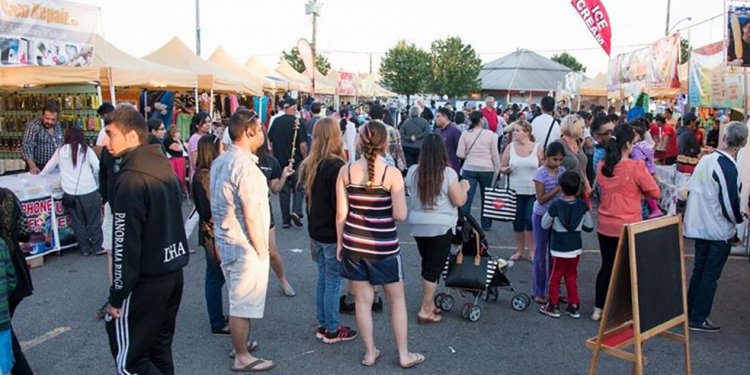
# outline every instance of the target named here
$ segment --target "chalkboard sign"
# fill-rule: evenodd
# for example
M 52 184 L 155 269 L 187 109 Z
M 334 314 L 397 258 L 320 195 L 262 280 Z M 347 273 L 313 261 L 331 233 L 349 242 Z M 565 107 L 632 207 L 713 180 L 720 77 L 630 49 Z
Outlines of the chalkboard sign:
M 644 371 L 643 342 L 653 337 L 660 336 L 685 344 L 685 373 L 690 374 L 690 357 L 685 285 L 684 253 L 681 229 L 682 225 L 681 216 L 670 216 L 627 225 L 623 229 L 615 256 L 612 274 L 597 336 L 588 339 L 586 345 L 594 351 L 589 374 L 595 374 L 600 351 L 633 362 L 633 373 L 639 375 Z M 682 333 L 670 332 L 674 327 L 681 327 Z M 632 346 L 632 352 L 625 349 Z
M 639 233 L 630 232 L 635 238 L 635 257 L 637 272 L 639 317 L 640 321 L 640 330 L 642 334 L 685 313 L 683 302 L 683 294 L 682 269 L 683 261 L 682 257 L 680 227 L 678 222 L 673 224 L 647 230 Z

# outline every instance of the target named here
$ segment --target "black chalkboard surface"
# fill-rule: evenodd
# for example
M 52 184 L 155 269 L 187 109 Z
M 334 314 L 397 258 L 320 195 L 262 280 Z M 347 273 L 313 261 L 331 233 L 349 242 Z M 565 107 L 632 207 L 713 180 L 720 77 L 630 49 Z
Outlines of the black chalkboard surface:
M 669 225 L 634 234 L 635 241 L 634 245 L 637 276 L 638 303 L 640 323 L 640 332 L 645 333 L 649 330 L 684 314 L 683 306 L 682 259 L 681 254 L 679 222 Z
M 615 258 L 617 272 L 613 272 L 613 279 L 617 278 L 609 283 L 612 290 L 611 298 L 608 297 L 607 302 L 610 306 L 609 313 L 607 317 L 609 326 L 614 327 L 633 319 L 631 276 L 629 261 L 629 250 L 628 235 L 622 235 L 618 246 L 621 247 L 619 256 Z

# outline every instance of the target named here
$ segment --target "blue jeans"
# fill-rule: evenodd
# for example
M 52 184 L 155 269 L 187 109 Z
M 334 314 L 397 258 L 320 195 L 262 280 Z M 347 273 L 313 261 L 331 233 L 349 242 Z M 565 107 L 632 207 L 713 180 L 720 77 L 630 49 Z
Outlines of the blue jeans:
M 709 317 L 711 310 L 718 280 L 730 253 L 731 247 L 731 241 L 715 241 L 695 239 L 695 256 L 693 272 L 689 283 L 688 296 L 688 314 L 690 324 L 697 325 L 701 324 Z
M 516 216 L 513 222 L 513 230 L 515 233 L 524 232 L 529 232 L 533 231 L 532 218 L 533 206 L 536 199 L 535 195 L 525 195 L 519 194 L 516 196 L 517 202 Z
M 213 250 L 206 249 L 206 263 L 205 286 L 205 295 L 206 303 L 210 324 L 212 331 L 217 331 L 223 329 L 226 325 L 223 312 L 222 289 L 225 283 L 224 275 L 220 264 L 213 253 Z
M 311 249 L 315 255 L 315 257 L 318 267 L 318 275 L 316 295 L 317 319 L 318 325 L 324 327 L 330 332 L 334 332 L 338 329 L 340 324 L 339 315 L 339 298 L 341 287 L 341 262 L 336 259 L 336 244 L 324 244 L 311 239 Z
M 482 203 L 484 200 L 484 189 L 491 186 L 494 173 L 492 172 L 484 172 L 468 171 L 464 170 L 462 173 L 462 177 L 468 181 L 470 185 L 466 202 L 462 208 L 464 214 L 470 215 L 474 196 L 479 185 Z M 492 220 L 483 218 L 483 204 L 480 204 L 480 210 L 481 224 L 484 231 L 489 230 L 492 225 Z

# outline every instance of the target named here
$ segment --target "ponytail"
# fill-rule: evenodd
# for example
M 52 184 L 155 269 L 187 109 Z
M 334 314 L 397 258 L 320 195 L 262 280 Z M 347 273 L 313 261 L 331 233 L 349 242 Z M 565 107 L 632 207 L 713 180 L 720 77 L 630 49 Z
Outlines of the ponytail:
M 364 127 L 360 133 L 360 140 L 363 156 L 367 162 L 368 181 L 367 182 L 367 190 L 371 190 L 374 184 L 375 174 L 375 163 L 378 157 L 382 155 L 385 150 L 385 146 L 388 136 L 385 126 L 380 120 L 373 120 L 363 125 Z
M 616 166 L 622 159 L 622 152 L 628 143 L 632 143 L 635 138 L 635 134 L 633 127 L 629 122 L 618 126 L 614 130 L 612 139 L 610 139 L 605 148 L 604 164 L 602 168 L 602 174 L 606 177 L 610 178 L 614 176 L 614 170 Z

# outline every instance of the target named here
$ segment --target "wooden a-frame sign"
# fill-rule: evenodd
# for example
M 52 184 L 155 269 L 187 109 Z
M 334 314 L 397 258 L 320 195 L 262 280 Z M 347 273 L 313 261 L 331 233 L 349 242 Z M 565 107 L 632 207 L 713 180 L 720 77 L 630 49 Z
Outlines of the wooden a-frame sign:
M 643 354 L 643 343 L 654 336 L 660 336 L 684 343 L 685 373 L 691 374 L 684 258 L 681 216 L 669 216 L 628 225 L 623 228 L 617 249 L 608 291 L 599 328 L 598 335 L 587 340 L 586 346 L 594 351 L 589 370 L 590 375 L 596 374 L 600 352 L 633 362 L 633 374 L 642 375 L 646 360 Z M 678 327 L 678 333 L 669 330 Z M 624 350 L 632 346 L 632 351 Z

